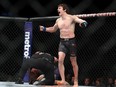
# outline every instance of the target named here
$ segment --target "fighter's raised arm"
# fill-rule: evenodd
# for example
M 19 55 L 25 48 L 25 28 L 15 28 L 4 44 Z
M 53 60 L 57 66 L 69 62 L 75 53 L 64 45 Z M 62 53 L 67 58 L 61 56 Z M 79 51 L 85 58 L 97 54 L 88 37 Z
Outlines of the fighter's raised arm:
M 39 26 L 40 27 L 40 31 L 48 32 L 52 33 L 57 31 L 58 27 L 58 24 L 57 23 L 58 19 L 57 19 L 54 25 L 54 26 L 51 27 Z
M 75 15 L 74 14 L 73 18 L 76 23 L 79 23 L 79 26 L 83 28 L 88 26 L 86 25 L 88 24 L 87 21 L 86 21 L 82 19 L 81 19 Z

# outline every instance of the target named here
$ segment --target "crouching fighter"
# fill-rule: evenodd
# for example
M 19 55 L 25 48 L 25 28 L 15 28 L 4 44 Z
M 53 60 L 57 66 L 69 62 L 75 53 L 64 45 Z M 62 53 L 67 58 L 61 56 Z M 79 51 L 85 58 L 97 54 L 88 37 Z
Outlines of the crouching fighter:
M 23 63 L 21 68 L 18 74 L 18 80 L 14 83 L 17 84 L 23 84 L 23 79 L 26 73 L 29 68 L 32 69 L 30 68 L 35 68 L 41 70 L 45 76 L 45 79 L 41 81 L 42 82 L 37 85 L 53 85 L 55 81 L 54 74 L 54 63 L 58 61 L 58 59 L 56 57 L 52 56 L 51 55 L 47 53 L 41 52 L 37 51 L 39 52 L 36 52 L 36 53 L 32 55 L 30 59 L 26 59 Z

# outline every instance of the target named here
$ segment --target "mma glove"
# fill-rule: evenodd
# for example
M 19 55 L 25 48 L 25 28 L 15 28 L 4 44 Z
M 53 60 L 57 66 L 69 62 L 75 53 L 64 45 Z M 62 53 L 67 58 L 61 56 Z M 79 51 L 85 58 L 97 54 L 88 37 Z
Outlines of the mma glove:
M 83 28 L 87 27 L 88 23 L 86 21 L 81 23 L 81 27 Z

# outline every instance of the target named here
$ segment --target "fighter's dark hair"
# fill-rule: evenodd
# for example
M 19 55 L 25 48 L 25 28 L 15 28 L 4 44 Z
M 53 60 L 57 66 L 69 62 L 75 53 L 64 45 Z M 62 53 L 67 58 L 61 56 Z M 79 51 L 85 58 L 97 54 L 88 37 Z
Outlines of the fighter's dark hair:
M 60 6 L 63 7 L 63 10 L 66 10 L 66 13 L 70 14 L 70 10 L 68 5 L 63 3 L 61 4 L 59 4 L 58 7 Z

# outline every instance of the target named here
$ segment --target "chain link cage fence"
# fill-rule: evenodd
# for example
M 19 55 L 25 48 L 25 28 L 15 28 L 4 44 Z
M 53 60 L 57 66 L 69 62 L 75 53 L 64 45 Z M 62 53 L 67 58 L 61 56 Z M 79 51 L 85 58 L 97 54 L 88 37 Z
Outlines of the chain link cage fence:
M 77 43 L 77 60 L 79 68 L 79 84 L 82 84 L 84 79 L 88 77 L 92 79 L 92 81 L 94 81 L 98 78 L 103 78 L 104 80 L 108 77 L 116 78 L 116 63 L 115 65 L 116 60 L 116 25 L 115 23 L 116 17 L 96 17 L 94 18 L 89 18 L 85 19 L 88 23 L 88 27 L 83 29 L 76 25 L 76 29 L 75 31 Z M 1 16 L 0 21 L 0 80 L 3 81 L 15 81 L 19 70 L 23 61 L 24 43 L 24 25 L 26 21 L 28 21 L 32 22 L 33 26 L 32 48 L 31 50 L 32 54 L 39 50 L 50 53 L 51 54 L 57 57 L 58 57 L 58 47 L 60 39 L 59 35 L 59 31 L 54 32 L 56 33 L 40 32 L 39 29 L 39 25 L 50 26 L 54 25 L 56 19 L 52 18 L 29 18 L 31 19 L 25 18 L 21 19 L 15 18 L 2 18 Z M 69 56 L 67 54 L 65 62 L 66 73 L 71 73 L 69 74 L 73 75 L 73 72 L 72 67 L 69 60 Z
M 0 79 L 1 81 L 5 81 L 14 79 L 17 72 L 20 68 L 21 62 L 22 64 L 23 51 L 24 35 L 24 24 L 27 19 L 28 18 L 21 18 L 5 17 L 0 17 Z

